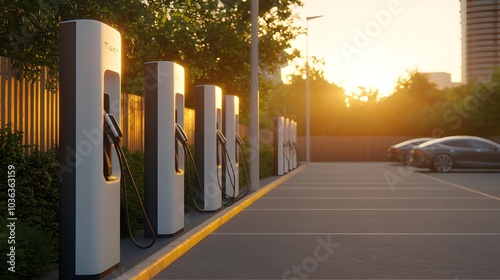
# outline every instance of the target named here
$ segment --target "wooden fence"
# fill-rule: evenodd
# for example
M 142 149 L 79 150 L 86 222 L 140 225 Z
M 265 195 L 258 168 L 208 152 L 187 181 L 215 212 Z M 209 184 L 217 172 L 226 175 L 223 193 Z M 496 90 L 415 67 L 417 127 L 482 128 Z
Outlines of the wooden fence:
M 47 150 L 56 147 L 59 137 L 59 123 L 58 119 L 59 113 L 59 101 L 58 94 L 49 92 L 45 86 L 45 82 L 47 75 L 47 71 L 42 71 L 41 81 L 33 82 L 26 80 L 20 80 L 16 78 L 17 73 L 11 69 L 11 63 L 8 58 L 0 57 L 0 123 L 2 128 L 7 124 L 13 124 L 14 130 L 24 131 L 24 144 L 27 145 L 33 144 L 38 146 L 40 150 Z
M 24 134 L 23 145 L 36 145 L 43 152 L 58 146 L 59 138 L 59 93 L 50 92 L 45 87 L 47 76 L 47 70 L 43 71 L 39 81 L 34 82 L 27 80 L 21 80 L 17 79 L 17 73 L 12 69 L 10 59 L 0 56 L 0 124 L 2 128 L 8 124 L 12 124 L 14 130 L 22 131 Z M 123 144 L 131 151 L 144 151 L 144 101 L 141 96 L 126 94 L 122 94 L 121 103 L 121 125 L 124 135 Z
M 145 99 L 141 96 L 127 94 L 123 94 L 121 100 L 121 123 L 120 125 L 124 136 L 122 140 L 122 145 L 132 151 L 144 151 L 145 119 Z M 188 142 L 192 145 L 194 138 L 194 118 L 195 114 L 193 109 L 185 108 L 184 113 L 184 129 L 189 140 Z
M 312 162 L 364 162 L 387 161 L 387 151 L 390 146 L 409 139 L 420 137 L 421 136 L 313 136 L 310 140 L 310 157 Z M 301 136 L 297 140 L 298 150 L 298 159 L 304 161 L 305 159 L 305 137 Z M 491 136 L 487 138 L 495 142 L 500 143 L 500 136 Z
M 10 59 L 0 56 L 0 124 L 2 128 L 7 124 L 12 124 L 14 130 L 18 130 L 24 133 L 23 145 L 36 145 L 43 152 L 58 146 L 59 136 L 59 93 L 49 92 L 45 87 L 45 81 L 47 77 L 47 71 L 44 71 L 38 82 L 17 79 L 16 72 L 12 69 Z M 123 134 L 122 145 L 132 151 L 144 151 L 144 97 L 128 94 L 122 94 L 121 101 L 121 115 L 120 124 Z M 186 108 L 184 112 L 185 126 L 186 133 L 192 144 L 194 137 L 194 110 Z
M 144 100 L 141 96 L 126 94 L 122 94 L 121 103 L 121 122 L 120 127 L 124 135 L 122 141 L 122 145 L 127 148 L 131 151 L 144 151 L 144 104 L 145 106 Z

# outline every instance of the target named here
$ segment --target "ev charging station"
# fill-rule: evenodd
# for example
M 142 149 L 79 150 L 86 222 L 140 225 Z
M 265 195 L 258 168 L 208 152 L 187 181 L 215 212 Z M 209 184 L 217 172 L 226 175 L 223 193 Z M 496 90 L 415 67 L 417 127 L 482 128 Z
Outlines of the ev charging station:
M 294 169 L 293 161 L 294 155 L 293 137 L 293 133 L 292 135 L 294 121 L 291 119 L 289 119 L 289 120 L 286 132 L 288 141 L 288 170 L 291 171 Z
M 285 163 L 284 154 L 284 132 L 283 134 L 284 128 L 284 117 L 282 116 L 276 116 L 274 120 L 274 144 L 275 150 L 274 154 L 275 160 L 275 171 L 277 175 L 284 175 L 284 161 Z
M 184 127 L 184 107 L 185 103 L 184 92 L 184 68 L 174 62 L 162 61 L 145 63 L 145 156 L 145 208 L 157 237 L 171 237 L 181 232 L 184 228 L 184 166 L 185 156 L 182 144 L 178 140 L 176 131 Z M 147 237 L 152 237 L 154 233 L 145 225 L 145 233 Z
M 238 148 L 236 142 L 236 140 L 239 128 L 239 100 L 238 96 L 228 95 L 223 98 L 223 127 L 222 131 L 227 140 L 226 146 L 227 154 L 227 158 L 231 164 L 227 164 L 223 165 L 223 185 L 225 189 L 225 194 L 230 197 L 237 197 L 239 194 L 239 169 Z
M 293 151 L 292 160 L 292 169 L 294 169 L 296 168 L 298 163 L 297 160 L 297 123 L 296 121 L 292 121 L 291 134 L 291 146 Z
M 283 175 L 296 168 L 298 163 L 297 158 L 297 152 L 296 148 L 297 144 L 297 122 L 294 121 L 287 118 L 286 119 L 282 116 L 276 116 L 274 119 L 274 142 L 275 150 L 274 154 L 275 162 L 275 171 L 277 175 Z
M 291 153 L 290 148 L 290 136 L 289 132 L 290 126 L 290 122 L 289 118 L 286 118 L 284 124 L 283 134 L 284 150 L 284 173 L 288 173 L 290 170 L 290 157 Z
M 203 211 L 216 211 L 220 209 L 222 205 L 222 193 L 221 189 L 222 179 L 222 171 L 221 171 L 223 151 L 222 142 L 226 141 L 222 133 L 222 91 L 219 87 L 212 85 L 201 85 L 195 87 L 195 139 L 195 162 L 200 176 L 199 189 L 203 192 L 196 194 L 196 200 L 202 204 Z
M 96 279 L 110 272 L 118 267 L 120 262 L 120 164 L 113 143 L 105 132 L 105 113 L 112 114 L 119 124 L 120 114 L 121 34 L 109 26 L 95 20 L 74 20 L 61 22 L 59 27 L 60 37 L 59 47 L 60 53 L 60 166 L 60 242 L 59 279 L 73 279 L 77 278 Z

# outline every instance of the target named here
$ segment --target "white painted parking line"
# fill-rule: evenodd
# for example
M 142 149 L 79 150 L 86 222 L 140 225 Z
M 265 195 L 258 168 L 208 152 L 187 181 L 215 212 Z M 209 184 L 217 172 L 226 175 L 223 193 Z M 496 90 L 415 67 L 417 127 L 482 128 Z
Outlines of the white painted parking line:
M 350 197 L 296 197 L 290 196 L 292 197 L 286 197 L 283 196 L 279 197 L 263 197 L 259 199 L 264 200 L 484 200 L 489 199 L 484 197 L 354 197 L 356 196 Z
M 375 190 L 392 191 L 389 187 L 381 185 L 366 186 L 364 183 L 363 186 L 349 186 L 351 187 L 343 186 L 314 186 L 302 187 L 288 186 L 278 189 L 280 191 L 285 191 L 306 190 L 341 190 L 358 191 L 371 190 Z M 398 190 L 428 190 L 457 191 L 456 189 L 448 186 L 432 187 L 420 187 L 400 186 Z
M 477 194 L 493 199 L 500 201 L 500 198 L 486 193 L 469 188 L 458 184 L 453 183 L 443 180 L 424 174 L 420 173 L 417 173 L 417 174 L 426 178 L 428 178 L 438 182 L 464 190 Z
M 243 235 L 266 236 L 319 236 L 317 235 L 323 236 L 327 235 L 334 236 L 500 236 L 500 233 L 483 233 L 469 232 L 465 233 L 449 232 L 435 232 L 431 233 L 423 232 L 412 232 L 408 233 L 402 232 L 403 233 L 393 232 L 375 232 L 371 233 L 351 232 L 345 232 L 341 233 L 333 232 L 313 232 L 309 233 L 303 232 L 285 232 L 281 233 L 273 232 L 214 232 L 210 235 Z
M 338 185 L 349 185 L 362 186 L 366 186 L 377 185 L 375 186 L 383 185 L 387 186 L 388 185 L 386 181 L 384 181 L 374 182 L 373 180 L 370 182 L 313 182 L 309 181 L 305 182 L 301 182 L 297 181 L 293 182 L 288 182 L 285 184 L 280 185 L 280 189 L 284 187 L 286 188 L 289 187 L 302 187 L 306 188 L 310 186 L 333 185 L 331 186 Z M 437 185 L 434 182 L 433 185 Z
M 301 209 L 295 208 L 278 208 L 280 209 L 272 208 L 248 208 L 243 211 L 500 211 L 500 209 L 460 209 L 438 208 L 299 208 Z
M 386 180 L 380 181 L 382 180 L 374 181 L 376 180 L 372 180 L 369 182 L 361 182 L 359 181 L 355 182 L 349 181 L 323 182 L 317 181 L 319 182 L 313 182 L 309 181 L 305 182 L 295 181 L 290 181 L 280 185 L 280 188 L 284 187 L 288 187 L 297 186 L 304 187 L 306 188 L 312 185 L 355 185 L 362 186 L 379 185 L 383 185 L 387 187 L 385 188 L 388 188 L 388 184 Z M 419 186 L 424 185 L 429 186 L 429 185 L 433 186 L 440 185 L 433 182 L 407 182 L 405 183 L 401 183 L 401 185 L 412 185 Z

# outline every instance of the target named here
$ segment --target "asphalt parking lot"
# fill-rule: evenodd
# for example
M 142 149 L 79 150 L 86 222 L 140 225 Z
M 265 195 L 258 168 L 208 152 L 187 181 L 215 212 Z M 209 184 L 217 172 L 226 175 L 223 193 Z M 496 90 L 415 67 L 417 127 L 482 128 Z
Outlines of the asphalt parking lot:
M 154 277 L 153 279 L 500 279 L 500 172 L 487 170 L 471 171 L 456 171 L 444 174 L 431 173 L 423 169 L 414 169 L 389 163 L 311 163 L 306 169 L 272 190 L 216 230 Z

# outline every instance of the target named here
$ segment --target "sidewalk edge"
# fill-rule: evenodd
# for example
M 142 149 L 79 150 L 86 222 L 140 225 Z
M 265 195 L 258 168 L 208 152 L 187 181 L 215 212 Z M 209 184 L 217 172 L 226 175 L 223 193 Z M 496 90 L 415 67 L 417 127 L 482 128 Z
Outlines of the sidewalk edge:
M 123 274 L 115 279 L 123 280 L 127 279 L 140 280 L 145 280 L 150 279 L 163 270 L 215 230 L 235 216 L 254 202 L 276 187 L 302 171 L 306 168 L 307 164 L 302 164 L 295 169 L 271 182 L 261 188 L 233 206 L 225 209 L 216 215 L 188 232 L 146 259 Z

